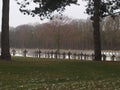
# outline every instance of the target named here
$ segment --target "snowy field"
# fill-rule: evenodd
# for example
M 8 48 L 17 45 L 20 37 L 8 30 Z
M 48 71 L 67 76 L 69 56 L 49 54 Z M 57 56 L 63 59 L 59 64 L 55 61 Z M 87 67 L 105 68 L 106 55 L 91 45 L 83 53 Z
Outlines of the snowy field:
M 93 59 L 90 57 L 90 55 L 94 54 L 94 51 L 92 50 L 69 50 L 71 49 L 67 50 L 62 50 L 61 48 L 60 53 L 61 53 L 59 57 L 61 60 L 62 58 L 62 53 L 66 53 L 65 58 L 66 59 L 68 59 L 68 57 L 67 53 L 70 52 L 71 52 L 71 54 L 70 59 L 74 59 L 73 56 L 75 53 L 76 55 L 76 59 L 78 59 L 77 55 L 81 53 L 84 54 L 89 55 L 89 57 L 86 59 L 91 60 Z M 114 50 L 104 50 L 103 49 L 102 54 L 105 54 L 106 55 L 106 59 L 107 61 L 111 61 L 112 54 L 113 55 L 115 55 L 115 57 L 114 61 L 119 61 L 120 59 L 120 50 L 114 51 L 116 50 L 112 51 Z M 35 57 L 35 51 L 39 50 L 37 49 L 15 49 L 15 56 L 22 56 L 20 57 L 24 56 L 24 50 L 26 50 L 27 51 L 26 56 L 27 57 Z M 51 51 L 55 52 L 57 50 L 53 49 L 48 50 L 50 49 L 40 49 L 41 53 L 41 58 L 47 58 L 45 54 L 45 53 L 49 52 L 53 52 Z M 10 50 L 12 57 L 13 55 L 13 49 Z M 53 55 L 53 58 L 55 58 L 55 55 Z M 51 57 L 52 56 L 48 57 L 51 58 Z M 84 56 L 83 59 L 84 61 Z

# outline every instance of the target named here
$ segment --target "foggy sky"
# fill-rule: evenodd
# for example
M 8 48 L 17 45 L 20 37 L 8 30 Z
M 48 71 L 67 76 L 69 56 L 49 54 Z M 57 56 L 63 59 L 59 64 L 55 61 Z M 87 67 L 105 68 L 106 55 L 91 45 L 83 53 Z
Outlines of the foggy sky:
M 10 26 L 11 26 L 15 27 L 22 24 L 34 23 L 39 22 L 37 23 L 42 23 L 48 21 L 48 20 L 44 19 L 46 20 L 42 21 L 38 18 L 40 17 L 35 16 L 37 17 L 27 16 L 29 15 L 24 15 L 19 11 L 19 7 L 14 0 L 10 0 L 10 23 L 9 21 Z M 85 2 L 82 2 L 82 0 L 79 0 L 80 6 L 75 5 L 67 6 L 65 12 L 64 11 L 63 15 L 66 15 L 72 18 L 79 19 L 86 19 L 88 16 L 84 13 L 85 11 Z M 0 0 L 0 25 L 1 27 L 1 23 L 2 9 L 2 0 Z

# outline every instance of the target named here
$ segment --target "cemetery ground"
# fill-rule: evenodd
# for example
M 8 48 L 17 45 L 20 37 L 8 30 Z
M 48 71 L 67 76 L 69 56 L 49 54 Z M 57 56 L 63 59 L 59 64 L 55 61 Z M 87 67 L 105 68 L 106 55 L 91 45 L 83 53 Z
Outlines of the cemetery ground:
M 89 61 L 69 60 L 65 60 L 45 59 L 34 58 L 22 57 L 12 57 L 12 61 L 11 62 L 7 62 L 2 60 L 0 60 L 0 90 L 120 90 L 120 62 L 105 62 Z

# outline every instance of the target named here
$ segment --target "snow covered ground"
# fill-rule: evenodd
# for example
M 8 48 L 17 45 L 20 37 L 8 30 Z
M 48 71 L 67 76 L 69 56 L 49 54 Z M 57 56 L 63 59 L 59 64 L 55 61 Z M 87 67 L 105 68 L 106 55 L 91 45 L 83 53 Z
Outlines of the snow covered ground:
M 93 59 L 89 56 L 95 53 L 94 52 L 93 50 L 72 50 L 68 49 L 70 50 L 60 50 L 60 53 L 64 53 L 62 52 L 68 53 L 70 51 L 72 54 L 70 58 L 73 59 L 73 55 L 74 53 L 79 54 L 82 52 L 82 54 L 86 54 L 89 55 L 88 60 L 92 60 Z M 119 61 L 120 59 L 120 50 L 115 51 L 109 50 L 104 50 L 103 49 L 102 54 L 105 54 L 106 55 L 106 59 L 107 61 L 111 61 L 111 56 L 114 55 L 115 55 L 115 60 L 113 61 Z M 27 49 L 26 48 L 27 52 L 26 57 L 35 57 L 35 51 L 38 49 Z M 43 53 L 41 53 L 41 58 L 46 58 L 45 53 L 47 52 L 51 52 L 51 51 L 55 52 L 57 50 L 51 49 L 53 50 L 49 49 L 51 50 L 47 49 L 43 49 L 39 50 Z M 15 49 L 16 53 L 15 51 L 15 56 L 22 56 L 20 57 L 24 56 L 23 52 L 25 49 Z M 68 55 L 66 54 L 65 58 L 68 59 Z M 11 54 L 13 57 L 13 53 L 11 48 Z M 61 60 L 63 57 L 61 54 L 60 56 Z M 53 58 L 55 58 L 55 55 L 53 55 Z M 78 59 L 77 55 L 76 58 L 77 59 Z M 51 58 L 51 57 L 52 56 L 48 57 Z M 84 57 L 83 58 L 84 60 Z

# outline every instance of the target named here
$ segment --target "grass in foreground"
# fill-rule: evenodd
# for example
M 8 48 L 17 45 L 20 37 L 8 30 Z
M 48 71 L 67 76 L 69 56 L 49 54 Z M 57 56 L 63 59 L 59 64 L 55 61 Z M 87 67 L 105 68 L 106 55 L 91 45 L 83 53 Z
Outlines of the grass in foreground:
M 42 59 L 28 58 L 14 57 L 12 60 L 12 62 L 7 62 L 0 60 L 0 90 L 120 90 L 120 62 L 97 62 L 85 61 L 87 62 L 82 61 L 70 60 L 72 61 L 62 60 Z

